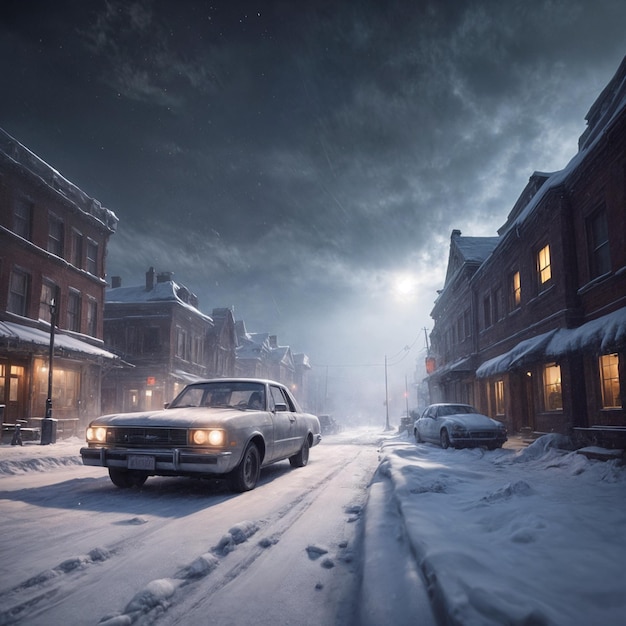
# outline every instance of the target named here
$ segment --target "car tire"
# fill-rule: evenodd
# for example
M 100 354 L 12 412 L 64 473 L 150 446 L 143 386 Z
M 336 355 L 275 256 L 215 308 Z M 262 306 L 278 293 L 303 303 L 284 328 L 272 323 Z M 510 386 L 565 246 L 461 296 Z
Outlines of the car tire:
M 125 470 L 118 468 L 108 468 L 109 476 L 114 485 L 121 489 L 132 488 L 141 488 L 146 481 L 148 477 L 147 475 L 141 472 Z
M 250 443 L 247 447 L 240 463 L 231 473 L 230 478 L 230 483 L 231 487 L 234 491 L 241 492 L 249 491 L 255 488 L 259 478 L 260 472 L 260 455 L 257 447 L 254 443 Z
M 291 467 L 296 468 L 303 467 L 307 465 L 309 458 L 309 453 L 310 449 L 308 437 L 306 437 L 300 450 L 297 454 L 290 457 L 289 456 L 289 460 Z
M 415 429 L 414 433 L 415 441 L 420 444 L 423 443 L 423 440 L 420 434 L 418 429 Z
M 440 435 L 440 444 L 443 450 L 444 449 L 448 449 L 450 446 L 450 441 L 448 433 L 446 429 L 445 428 L 441 430 Z

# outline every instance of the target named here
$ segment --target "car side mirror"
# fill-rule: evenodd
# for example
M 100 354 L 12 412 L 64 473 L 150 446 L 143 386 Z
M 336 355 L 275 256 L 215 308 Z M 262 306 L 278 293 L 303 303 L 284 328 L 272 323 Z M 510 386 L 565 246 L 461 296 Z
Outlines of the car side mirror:
M 276 403 L 274 409 L 275 412 L 286 412 L 287 410 L 287 405 L 284 403 Z
M 164 409 L 167 409 L 170 405 L 170 403 L 169 402 L 165 402 L 164 405 Z

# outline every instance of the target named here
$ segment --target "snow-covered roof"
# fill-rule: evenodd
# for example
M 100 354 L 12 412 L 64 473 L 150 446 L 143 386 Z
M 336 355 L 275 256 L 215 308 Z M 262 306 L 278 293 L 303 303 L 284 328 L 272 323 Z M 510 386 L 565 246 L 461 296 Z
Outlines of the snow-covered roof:
M 462 254 L 465 261 L 470 262 L 483 262 L 492 252 L 500 240 L 500 237 L 464 237 L 460 236 L 454 239 L 459 250 Z
M 539 359 L 557 359 L 571 353 L 585 351 L 600 355 L 617 351 L 626 347 L 626 306 L 619 310 L 583 324 L 579 327 L 572 329 L 557 329 L 520 342 L 511 350 L 482 364 L 476 371 L 476 377 L 482 378 L 500 374 L 510 370 L 524 366 Z
M 188 308 L 198 315 L 212 321 L 211 317 L 201 312 L 198 308 L 187 302 L 183 296 L 190 294 L 189 290 L 185 287 L 171 280 L 169 281 L 157 282 L 152 289 L 148 290 L 143 286 L 118 287 L 107 289 L 105 296 L 105 300 L 106 304 L 131 304 L 157 302 L 176 302 L 182 306 Z
M 107 228 L 110 232 L 114 232 L 117 227 L 118 219 L 114 212 L 102 206 L 98 201 L 84 193 L 81 189 L 66 179 L 57 171 L 7 133 L 0 127 L 0 152 L 17 165 L 38 178 L 46 185 L 69 200 L 81 211 Z
M 24 344 L 49 347 L 50 341 L 50 333 L 42 330 L 11 322 L 0 322 L 0 342 L 4 344 L 12 342 L 20 343 L 20 348 Z M 56 331 L 54 340 L 55 352 L 67 352 L 80 353 L 102 358 L 116 360 L 120 360 L 117 356 L 103 349 L 71 336 Z

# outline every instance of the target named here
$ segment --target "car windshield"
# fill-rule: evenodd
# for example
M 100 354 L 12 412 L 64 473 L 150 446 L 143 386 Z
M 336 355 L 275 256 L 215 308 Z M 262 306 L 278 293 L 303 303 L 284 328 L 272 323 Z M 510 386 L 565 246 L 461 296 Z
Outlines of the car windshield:
M 439 407 L 438 416 L 444 416 L 464 414 L 470 414 L 478 412 L 474 408 L 468 405 L 448 405 Z
M 186 387 L 172 402 L 168 408 L 201 407 L 249 409 L 263 410 L 265 406 L 265 397 L 264 386 L 260 383 L 232 381 L 228 382 L 216 381 L 218 382 L 192 384 Z

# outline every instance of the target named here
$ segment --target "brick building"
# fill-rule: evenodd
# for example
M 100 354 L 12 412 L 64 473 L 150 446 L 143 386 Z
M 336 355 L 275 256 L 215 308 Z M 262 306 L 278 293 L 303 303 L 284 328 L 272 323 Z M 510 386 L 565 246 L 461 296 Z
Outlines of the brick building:
M 111 412 L 159 409 L 179 392 L 185 384 L 200 379 L 235 375 L 235 359 L 236 337 L 232 309 L 214 309 L 212 317 L 199 311 L 197 296 L 183 285 L 174 281 L 171 272 L 156 273 L 153 267 L 147 271 L 145 285 L 122 287 L 120 277 L 113 277 L 111 289 L 107 290 L 104 317 L 104 334 L 106 347 L 132 366 L 123 370 L 110 370 L 102 381 L 103 412 Z
M 90 197 L 6 133 L 0 129 L 0 405 L 4 405 L 4 424 L 26 419 L 33 427 L 45 415 L 48 386 L 49 350 L 53 309 L 56 317 L 52 388 L 52 416 L 59 421 L 59 434 L 73 432 L 100 412 L 100 381 L 102 372 L 115 365 L 118 359 L 104 349 L 102 318 L 104 306 L 106 251 L 109 237 L 115 232 L 118 220 L 112 212 Z
M 307 355 L 303 353 L 293 353 L 289 346 L 282 346 L 278 344 L 277 336 L 266 333 L 248 333 L 243 321 L 239 320 L 235 323 L 238 343 L 236 368 L 239 376 L 265 378 L 278 381 L 286 385 L 293 391 L 302 407 L 307 410 L 312 404 L 307 383 L 307 373 L 312 369 Z
M 626 58 L 587 115 L 588 128 L 579 140 L 579 151 L 564 169 L 554 173 L 534 173 L 495 238 L 464 238 L 458 230 L 452 233 L 447 278 L 431 314 L 435 322 L 431 336 L 436 367 L 428 378 L 432 401 L 463 401 L 476 404 L 484 413 L 505 421 L 511 431 L 570 432 L 601 427 L 608 431 L 626 427 L 624 406 L 626 384 Z

